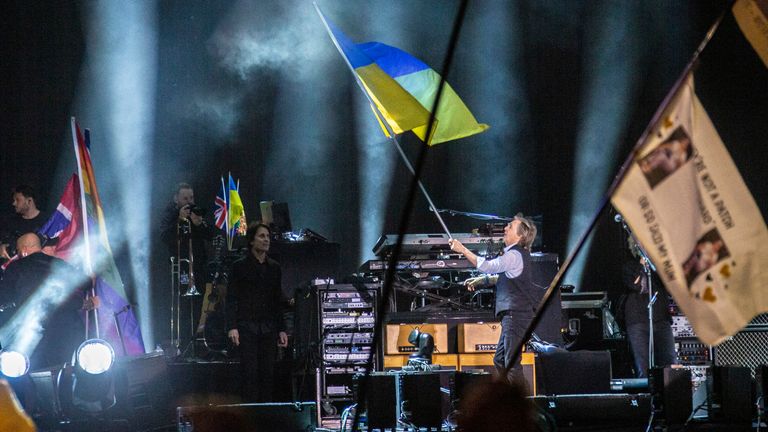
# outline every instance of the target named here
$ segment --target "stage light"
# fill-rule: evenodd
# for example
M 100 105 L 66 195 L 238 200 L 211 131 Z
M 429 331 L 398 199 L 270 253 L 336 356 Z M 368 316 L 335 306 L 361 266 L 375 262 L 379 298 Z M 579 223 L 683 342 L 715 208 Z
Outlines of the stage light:
M 624 138 L 625 127 L 635 107 L 632 103 L 639 76 L 636 72 L 641 58 L 640 20 L 643 15 L 642 7 L 635 2 L 631 6 L 608 3 L 601 13 L 595 15 L 589 26 L 597 37 L 589 40 L 585 48 L 585 64 L 601 66 L 587 69 L 581 94 L 583 98 L 580 109 L 578 131 L 575 142 L 575 156 L 573 171 L 573 191 L 571 205 L 571 216 L 567 250 L 572 250 L 589 224 L 615 171 L 620 144 Z M 592 243 L 591 235 L 568 270 L 566 282 L 576 285 L 578 291 L 582 285 L 582 278 Z
M 82 343 L 77 350 L 76 357 L 76 364 L 78 368 L 92 375 L 98 375 L 106 372 L 114 365 L 115 355 L 113 348 L 105 341 L 100 339 L 89 339 Z
M 145 222 L 150 219 L 152 188 L 151 174 L 155 160 L 152 144 L 154 136 L 158 59 L 158 2 L 141 2 L 87 2 L 83 4 L 85 50 L 81 76 L 72 110 L 82 126 L 91 128 L 91 156 L 102 202 L 105 209 L 109 242 L 113 251 L 125 251 L 131 272 L 122 272 L 122 282 L 134 292 L 127 292 L 131 300 L 144 306 L 136 311 L 145 346 L 155 346 L 150 315 L 152 301 L 149 288 L 149 260 L 150 226 Z M 72 156 L 61 158 L 59 173 L 71 174 L 73 166 Z M 123 314 L 118 318 L 123 326 L 128 314 Z M 131 175 L 109 175 L 112 171 Z M 71 148 L 71 137 L 66 144 Z
M 434 343 L 434 339 L 431 334 L 422 332 L 418 329 L 415 329 L 409 334 L 408 341 L 418 349 L 410 356 L 408 361 L 410 366 L 421 365 L 428 365 L 432 364 L 432 355 L 435 347 Z
M 75 367 L 65 367 L 60 380 L 60 398 L 65 409 L 72 416 L 77 416 L 79 411 L 96 415 L 116 405 L 115 381 L 111 369 L 114 363 L 115 357 L 114 349 L 105 341 L 100 339 L 89 339 L 82 343 L 75 353 Z
M 29 362 L 29 358 L 20 352 L 12 351 L 0 351 L 0 374 L 9 378 L 17 378 L 23 376 L 28 372 L 30 364 Z

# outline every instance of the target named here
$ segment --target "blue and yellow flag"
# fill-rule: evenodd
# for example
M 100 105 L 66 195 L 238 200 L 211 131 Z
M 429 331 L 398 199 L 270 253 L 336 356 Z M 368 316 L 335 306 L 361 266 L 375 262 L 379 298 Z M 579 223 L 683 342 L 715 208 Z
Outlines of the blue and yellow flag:
M 239 192 L 239 180 L 235 182 L 230 172 L 228 182 L 228 202 L 227 217 L 229 232 L 229 237 L 230 249 L 231 247 L 231 242 L 235 235 L 244 235 L 247 229 L 244 207 Z
M 431 110 L 438 91 L 441 80 L 440 75 L 424 63 L 406 52 L 399 49 L 379 42 L 371 42 L 356 44 L 320 12 L 319 7 L 317 10 L 325 24 L 334 43 L 356 75 L 361 85 L 376 108 L 374 112 L 385 134 L 390 135 L 382 122 L 386 122 L 396 135 L 411 130 L 424 142 Z M 435 118 L 435 125 L 428 144 L 432 145 L 466 137 L 485 131 L 489 125 L 478 123 L 462 100 L 446 81 Z

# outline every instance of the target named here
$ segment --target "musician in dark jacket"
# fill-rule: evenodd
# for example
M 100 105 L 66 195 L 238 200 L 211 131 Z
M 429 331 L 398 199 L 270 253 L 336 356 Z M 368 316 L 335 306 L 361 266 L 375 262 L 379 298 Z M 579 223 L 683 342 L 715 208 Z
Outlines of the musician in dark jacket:
M 16 316 L 25 322 L 38 324 L 41 332 L 41 339 L 32 352 L 26 352 L 30 357 L 30 367 L 34 369 L 61 364 L 70 360 L 73 352 L 85 338 L 82 310 L 84 293 L 91 285 L 90 280 L 85 274 L 58 258 L 43 253 L 40 239 L 36 233 L 26 233 L 18 238 L 16 248 L 20 258 L 9 265 L 0 284 L 0 303 L 6 304 L 9 309 L 0 314 L 0 326 L 10 321 L 14 315 L 22 313 L 26 316 Z
M 247 231 L 246 238 L 250 249 L 246 256 L 233 264 L 227 296 L 227 319 L 228 337 L 232 343 L 240 348 L 241 366 L 243 381 L 243 397 L 246 402 L 269 402 L 272 398 L 274 367 L 278 346 L 287 347 L 288 339 L 286 331 L 287 305 L 281 290 L 281 270 L 279 264 L 267 256 L 270 244 L 271 233 L 269 227 L 263 224 L 252 224 Z
M 206 284 L 209 280 L 207 268 L 207 246 L 213 237 L 216 229 L 206 223 L 202 209 L 196 206 L 193 187 L 187 183 L 178 183 L 172 201 L 165 207 L 160 227 L 160 238 L 167 248 L 169 256 L 174 258 L 179 266 L 179 286 L 182 295 L 190 289 L 193 282 L 198 292 L 204 292 Z M 181 341 L 193 339 L 200 319 L 200 297 L 192 296 L 183 298 L 180 304 L 179 322 L 176 323 Z M 153 313 L 159 322 L 168 322 L 172 317 L 168 315 L 170 308 L 167 295 L 157 295 L 153 304 Z M 192 261 L 192 267 L 182 261 L 188 259 Z M 158 335 L 162 341 L 164 337 L 159 334 Z M 191 308 L 191 319 L 189 308 Z
M 662 282 L 655 272 L 651 272 L 650 287 L 645 267 L 645 260 L 640 253 L 638 246 L 632 237 L 628 237 L 628 247 L 632 257 L 626 260 L 623 266 L 622 275 L 625 290 L 624 311 L 624 319 L 628 338 L 633 356 L 635 373 L 638 378 L 646 378 L 650 364 L 649 358 L 650 352 L 649 347 L 650 327 L 648 311 L 649 295 L 649 288 L 657 294 L 653 310 L 654 365 L 660 367 L 668 367 L 676 362 L 676 355 L 669 311 L 669 296 Z
M 494 365 L 499 373 L 508 370 L 507 379 L 525 385 L 521 363 L 512 364 L 512 356 L 516 347 L 521 343 L 527 327 L 531 321 L 537 304 L 533 295 L 532 271 L 530 263 L 530 249 L 538 231 L 532 221 L 519 214 L 504 229 L 504 237 L 505 249 L 502 255 L 493 259 L 487 259 L 476 255 L 455 239 L 450 240 L 451 249 L 462 254 L 481 272 L 491 276 L 484 276 L 478 279 L 486 285 L 496 284 L 496 297 L 495 308 L 496 316 L 501 318 L 502 329 L 494 358 Z

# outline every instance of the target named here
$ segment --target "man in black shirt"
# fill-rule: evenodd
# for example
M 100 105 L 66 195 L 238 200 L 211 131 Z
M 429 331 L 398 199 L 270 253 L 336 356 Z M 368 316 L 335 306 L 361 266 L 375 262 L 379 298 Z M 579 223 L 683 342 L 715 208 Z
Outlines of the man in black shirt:
M 288 341 L 286 332 L 287 304 L 283 296 L 281 286 L 281 270 L 279 264 L 266 255 L 269 249 L 271 233 L 269 227 L 263 224 L 253 224 L 248 228 L 246 236 L 250 249 L 246 256 L 233 264 L 227 296 L 227 320 L 228 336 L 232 343 L 240 348 L 243 380 L 243 396 L 246 402 L 269 402 L 272 398 L 274 366 L 278 346 L 285 347 Z
M 47 222 L 48 216 L 39 210 L 36 203 L 37 197 L 35 191 L 31 186 L 22 184 L 14 188 L 12 194 L 13 200 L 14 214 L 4 220 L 0 225 L 0 261 L 10 259 L 13 254 L 11 246 L 15 245 L 16 241 L 22 233 L 36 232 Z
M 90 287 L 90 281 L 87 276 L 60 259 L 47 255 L 42 252 L 40 239 L 36 233 L 26 233 L 19 237 L 16 246 L 20 258 L 8 266 L 0 286 L 0 304 L 15 304 L 15 308 L 5 312 L 1 315 L 24 313 L 28 316 L 19 317 L 25 322 L 38 319 L 42 330 L 42 338 L 30 356 L 31 369 L 61 364 L 70 360 L 72 354 L 85 337 L 83 320 L 80 315 L 84 291 Z M 0 316 L 0 325 L 11 320 L 11 316 Z M 36 307 L 25 309 L 28 304 Z

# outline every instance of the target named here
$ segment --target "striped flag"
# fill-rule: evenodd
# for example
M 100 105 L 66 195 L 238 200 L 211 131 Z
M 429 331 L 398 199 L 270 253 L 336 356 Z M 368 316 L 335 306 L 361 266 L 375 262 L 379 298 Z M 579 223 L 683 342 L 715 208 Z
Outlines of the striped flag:
M 82 229 L 82 220 L 79 202 L 80 193 L 79 178 L 77 174 L 73 174 L 65 188 L 59 203 L 56 209 L 47 222 L 39 231 L 42 236 L 49 239 L 58 239 L 55 248 L 55 255 L 60 258 L 67 260 L 73 252 L 75 247 L 78 246 L 76 240 L 80 238 L 79 234 Z
M 98 318 L 100 337 L 110 342 L 119 354 L 124 354 L 120 347 L 125 346 L 125 355 L 144 354 L 143 338 L 135 315 L 127 299 L 122 280 L 116 266 L 109 243 L 104 214 L 97 186 L 93 167 L 90 156 L 89 134 L 87 130 L 83 133 L 73 116 L 71 122 L 73 141 L 78 164 L 79 180 L 79 195 L 73 200 L 69 197 L 75 193 L 67 189 L 61 203 L 72 214 L 71 221 L 84 221 L 79 225 L 70 225 L 62 230 L 62 235 L 71 229 L 71 235 L 82 239 L 82 248 L 78 249 L 76 254 L 70 254 L 65 259 L 78 266 L 82 266 L 87 273 L 95 275 L 94 286 L 96 294 L 100 299 Z M 65 201 L 75 203 L 74 207 L 70 207 Z

